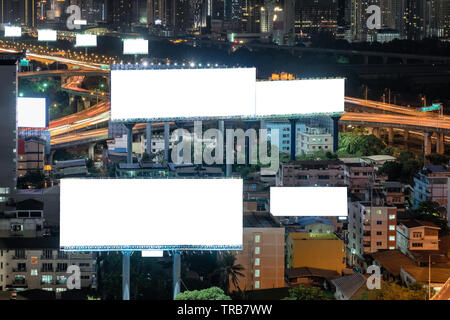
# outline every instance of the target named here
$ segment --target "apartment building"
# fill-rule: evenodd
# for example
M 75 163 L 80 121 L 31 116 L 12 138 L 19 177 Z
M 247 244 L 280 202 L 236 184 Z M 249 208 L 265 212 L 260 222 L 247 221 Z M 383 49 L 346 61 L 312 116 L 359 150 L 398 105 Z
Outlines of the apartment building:
M 348 187 L 349 193 L 352 194 L 358 194 L 363 195 L 372 188 L 374 188 L 376 180 L 374 167 L 359 159 L 361 161 L 354 163 L 345 163 L 344 169 L 345 179 L 345 183 Z
M 342 161 L 334 160 L 323 160 L 319 161 L 295 161 L 287 163 L 281 163 L 279 171 L 276 178 L 276 182 L 278 186 L 336 186 L 346 186 L 345 181 L 344 164 Z
M 18 177 L 22 177 L 26 174 L 30 172 L 43 172 L 44 168 L 45 154 L 45 146 L 46 142 L 38 137 L 30 137 L 26 139 L 19 139 L 18 142 L 18 172 L 17 170 Z
M 67 280 L 70 275 L 67 271 L 68 266 L 75 265 L 81 268 L 81 288 L 89 288 L 96 285 L 96 261 L 95 254 L 90 252 L 62 252 L 57 249 L 58 243 L 58 239 L 53 237 L 45 238 L 28 238 L 16 239 L 6 238 L 0 239 L 0 289 L 4 291 L 9 290 L 23 291 L 24 290 L 38 289 L 50 291 L 62 292 L 67 290 Z
M 303 131 L 299 130 L 297 133 L 297 147 L 296 154 L 312 154 L 319 151 L 325 151 L 333 152 L 333 135 L 325 128 L 321 128 L 308 127 Z
M 43 202 L 33 199 L 29 199 L 17 203 L 15 209 L 2 212 L 0 212 L 0 238 L 5 238 L 10 237 L 15 238 L 19 238 L 23 237 L 28 238 L 41 237 L 44 233 L 44 219 Z
M 344 241 L 333 234 L 323 233 L 297 232 L 290 232 L 287 237 L 286 242 L 286 266 L 288 269 L 292 269 L 305 267 L 336 271 L 338 274 L 342 274 L 343 269 L 346 267 L 345 256 L 345 246 Z
M 239 288 L 242 290 L 251 290 L 260 289 L 279 288 L 285 286 L 285 270 L 284 266 L 285 262 L 285 230 L 274 221 L 270 214 L 264 213 L 254 214 L 244 215 L 243 242 L 243 251 L 235 251 L 236 260 L 235 264 L 241 264 L 244 268 L 243 273 L 244 277 L 239 279 Z M 232 290 L 237 290 L 237 288 L 232 288 Z
M 371 253 L 380 250 L 394 250 L 396 247 L 396 234 L 397 208 L 384 203 L 378 199 L 374 199 L 373 203 L 362 201 L 353 201 L 349 203 L 348 228 L 348 239 L 347 250 L 349 263 L 353 265 L 358 265 L 363 259 L 364 253 Z
M 396 229 L 397 237 L 397 248 L 406 255 L 412 256 L 411 251 L 426 250 L 439 250 L 439 230 L 441 229 L 432 223 L 427 221 L 411 220 L 403 221 L 398 224 Z
M 382 184 L 382 191 L 388 205 L 395 206 L 397 207 L 397 213 L 405 212 L 406 208 L 406 200 L 405 187 L 402 183 L 394 181 L 387 181 Z
M 442 206 L 447 207 L 448 192 L 447 181 L 450 176 L 450 172 L 445 167 L 441 166 L 425 166 L 423 170 L 416 174 L 414 178 L 414 208 L 417 208 L 420 202 L 424 201 L 429 200 L 437 202 Z

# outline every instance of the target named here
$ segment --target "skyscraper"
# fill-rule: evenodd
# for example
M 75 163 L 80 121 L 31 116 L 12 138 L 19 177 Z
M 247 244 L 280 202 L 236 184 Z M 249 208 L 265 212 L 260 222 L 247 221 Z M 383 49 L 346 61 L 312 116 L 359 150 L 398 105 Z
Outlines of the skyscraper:
M 1 23 L 9 23 L 15 25 L 21 25 L 31 27 L 35 27 L 37 14 L 36 10 L 37 8 L 35 0 L 0 0 Z
M 0 207 L 4 206 L 8 200 L 15 191 L 16 186 L 17 168 L 17 126 L 16 111 L 17 83 L 18 63 L 19 55 L 5 54 L 1 54 L 0 57 L 0 135 L 1 136 L 0 143 Z
M 295 35 L 309 35 L 321 32 L 330 32 L 334 34 L 336 31 L 338 16 L 338 0 L 325 0 L 321 1 L 313 0 L 297 0 L 295 3 Z
M 119 26 L 129 26 L 133 21 L 132 0 L 106 0 L 106 10 L 107 20 L 108 24 Z

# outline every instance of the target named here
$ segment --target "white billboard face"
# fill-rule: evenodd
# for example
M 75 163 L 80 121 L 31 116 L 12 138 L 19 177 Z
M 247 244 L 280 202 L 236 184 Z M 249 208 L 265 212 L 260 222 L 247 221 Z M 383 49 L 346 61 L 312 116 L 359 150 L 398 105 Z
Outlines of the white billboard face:
M 270 187 L 270 210 L 273 216 L 332 216 L 345 217 L 348 215 L 347 202 L 347 187 Z
M 43 30 L 38 30 L 38 41 L 56 41 L 57 39 L 57 32 L 56 30 L 52 30 L 42 29 Z
M 25 98 L 21 97 L 17 99 L 17 119 L 18 127 L 27 128 L 44 128 L 47 126 L 46 115 L 47 115 L 46 108 L 46 98 Z
M 164 255 L 164 251 L 160 250 L 143 250 L 145 251 L 141 251 L 141 256 L 144 257 L 163 257 Z
M 9 26 L 5 26 L 5 32 L 4 36 L 7 37 L 21 37 L 22 34 L 21 27 Z
M 123 54 L 148 54 L 148 40 L 138 39 L 127 39 L 123 40 Z
M 180 118 L 200 118 L 244 116 L 254 115 L 255 105 L 255 90 L 256 68 L 232 68 L 226 69 L 212 68 L 210 69 L 174 69 L 152 70 L 111 70 L 111 120 L 150 119 L 156 120 Z
M 77 34 L 76 37 L 76 47 L 96 47 L 97 45 L 97 37 L 96 35 L 86 34 Z
M 243 184 L 241 179 L 62 179 L 60 188 L 60 245 L 63 250 L 76 250 L 80 251 L 107 250 L 238 250 L 242 249 L 243 217 L 243 202 L 242 198 Z
M 256 115 L 261 116 L 296 115 L 318 113 L 331 113 L 344 112 L 344 105 L 345 83 L 345 79 L 320 79 L 316 80 L 292 80 L 270 81 L 262 81 L 256 83 Z

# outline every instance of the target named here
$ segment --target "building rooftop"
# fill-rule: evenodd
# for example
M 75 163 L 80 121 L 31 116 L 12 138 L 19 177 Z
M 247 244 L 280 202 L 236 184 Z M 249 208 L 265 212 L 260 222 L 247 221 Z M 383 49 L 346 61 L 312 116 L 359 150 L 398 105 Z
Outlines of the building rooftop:
M 76 160 L 72 160 L 60 161 L 56 162 L 55 167 L 58 169 L 66 168 L 71 167 L 86 166 L 86 160 L 84 159 L 74 159 Z
M 347 275 L 336 279 L 331 280 L 331 283 L 344 294 L 345 297 L 349 299 L 366 283 L 366 279 L 362 274 L 358 273 L 355 273 L 351 275 Z
M 432 300 L 450 300 L 450 276 L 444 285 L 431 299 Z
M 275 221 L 271 215 L 267 213 L 268 214 L 259 214 L 251 213 L 253 214 L 248 214 L 244 215 L 243 220 L 243 227 L 246 228 L 280 228 L 280 225 L 277 223 Z
M 305 226 L 313 224 L 320 223 L 329 225 L 334 226 L 334 224 L 329 220 L 324 218 L 316 217 L 298 217 L 296 220 L 297 224 L 298 224 L 301 226 Z
M 383 183 L 383 187 L 386 188 L 403 188 L 403 184 L 399 182 L 395 181 L 387 181 Z
M 432 173 L 448 172 L 448 170 L 442 166 L 440 165 L 429 165 L 424 167 L 424 171 L 426 171 Z
M 0 249 L 9 249 L 7 250 L 16 249 L 59 249 L 59 237 L 44 237 L 40 238 L 0 238 Z
M 363 159 L 367 159 L 375 162 L 384 161 L 395 161 L 396 159 L 396 157 L 388 155 L 373 155 L 371 156 L 367 156 L 363 157 Z
M 429 268 L 427 267 L 410 266 L 406 266 L 401 268 L 410 275 L 417 281 L 423 283 L 427 283 L 429 280 Z M 432 267 L 431 270 L 431 283 L 445 283 L 450 277 L 450 268 Z
M 408 228 L 422 227 L 423 226 L 439 229 L 441 229 L 432 222 L 428 221 L 422 221 L 414 219 L 410 219 L 412 220 L 404 220 L 399 223 L 400 224 L 401 224 Z
M 369 254 L 375 260 L 385 269 L 391 274 L 395 276 L 400 276 L 400 269 L 404 267 L 411 266 L 415 266 L 414 261 L 408 257 L 398 250 L 389 250 L 379 251 Z
M 289 233 L 290 237 L 294 240 L 340 240 L 335 234 L 321 233 L 317 233 L 305 232 L 299 231 L 301 232 L 293 232 Z
M 340 277 L 340 275 L 337 271 L 333 270 L 329 270 L 307 267 L 302 267 L 298 268 L 287 269 L 286 274 L 289 279 L 295 278 L 308 277 L 318 277 L 323 278 L 327 280 L 330 280 L 335 279 Z

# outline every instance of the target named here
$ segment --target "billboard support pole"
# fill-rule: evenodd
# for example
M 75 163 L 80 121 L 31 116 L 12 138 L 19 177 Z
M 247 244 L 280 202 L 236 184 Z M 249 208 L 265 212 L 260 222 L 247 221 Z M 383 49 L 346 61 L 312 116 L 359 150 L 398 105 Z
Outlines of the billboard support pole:
M 122 288 L 123 300 L 130 300 L 130 257 L 132 253 L 132 251 L 122 251 Z
M 133 163 L 132 148 L 132 139 L 133 141 L 132 128 L 134 127 L 134 123 L 129 123 L 125 124 L 127 131 L 127 164 L 131 164 Z
M 289 119 L 290 125 L 290 136 L 291 140 L 290 149 L 290 159 L 291 161 L 295 161 L 296 151 L 296 134 L 297 136 L 296 129 L 296 119 Z
M 151 139 L 152 131 L 151 122 L 147 122 L 146 127 L 146 136 L 147 140 L 146 148 L 146 152 L 150 158 L 151 154 Z
M 170 122 L 166 121 L 164 123 L 164 162 L 165 160 L 168 164 L 169 158 L 169 134 L 170 128 L 169 123 Z
M 175 301 L 175 297 L 180 293 L 181 271 L 181 256 L 179 251 L 173 251 L 173 298 Z
M 226 177 L 229 178 L 231 177 L 232 173 L 232 165 L 231 163 L 227 163 L 227 160 L 226 163 Z M 225 125 L 226 129 L 231 129 L 231 125 L 230 122 L 225 122 Z M 234 154 L 232 160 L 234 163 Z

